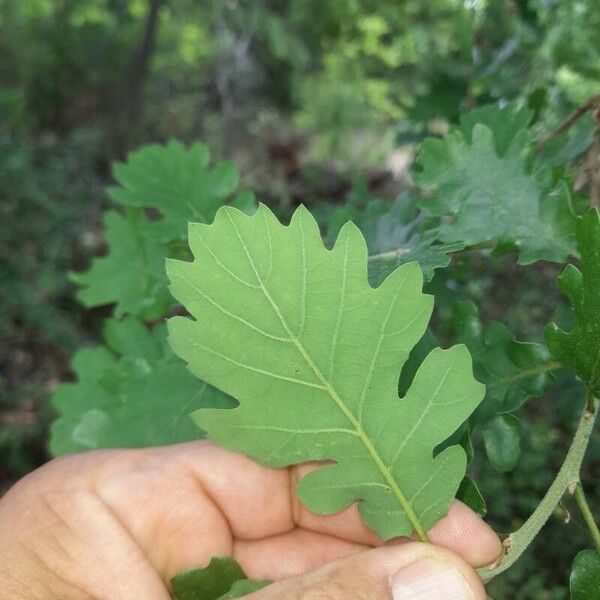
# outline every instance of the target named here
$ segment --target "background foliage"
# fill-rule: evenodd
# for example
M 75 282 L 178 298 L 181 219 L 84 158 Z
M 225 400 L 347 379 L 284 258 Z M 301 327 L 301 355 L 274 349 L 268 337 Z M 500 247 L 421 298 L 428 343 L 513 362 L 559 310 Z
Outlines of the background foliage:
M 248 189 L 285 219 L 300 202 L 310 207 L 330 242 L 348 217 L 360 226 L 374 256 L 404 248 L 397 261 L 372 261 L 371 277 L 376 282 L 401 261 L 420 259 L 437 301 L 432 329 L 420 345 L 423 356 L 436 340 L 446 345 L 465 340 L 479 359 L 479 377 L 494 382 L 470 437 L 476 450 L 470 470 L 488 501 L 488 510 L 500 532 L 515 528 L 536 505 L 563 456 L 578 410 L 578 385 L 552 365 L 542 343 L 542 326 L 553 320 L 568 331 L 572 324 L 567 304 L 553 285 L 561 265 L 535 260 L 563 260 L 576 253 L 570 207 L 577 213 L 600 200 L 596 137 L 589 113 L 562 135 L 535 147 L 568 113 L 600 90 L 600 13 L 594 0 L 433 0 L 260 1 L 134 0 L 0 0 L 0 383 L 0 486 L 4 487 L 54 454 L 113 443 L 118 421 L 159 382 L 184 381 L 188 374 L 165 347 L 158 320 L 179 310 L 166 290 L 162 257 L 187 257 L 185 221 L 209 221 L 220 203 L 233 203 L 249 212 L 255 205 Z M 490 592 L 497 598 L 568 599 L 568 561 L 588 542 L 577 516 L 565 530 L 566 509 L 550 525 L 543 541 Z M 504 218 L 460 213 L 456 203 L 470 200 L 465 180 L 527 205 L 531 228 L 541 227 L 550 242 L 539 248 L 539 236 L 515 235 L 523 221 L 510 206 Z M 182 419 L 159 435 L 143 425 L 129 443 L 166 442 L 195 434 Z M 598 439 L 591 447 L 585 480 L 595 511 L 600 510 Z M 505 383 L 532 362 L 540 366 L 540 376 L 521 378 L 517 387 Z M 207 388 L 193 402 L 232 402 Z M 459 182 L 448 180 L 439 166 L 447 164 L 464 174 Z M 181 200 L 200 190 L 197 204 L 182 210 Z M 190 399 L 183 382 L 180 400 L 183 413 Z M 49 423 L 58 412 L 52 442 L 48 442 Z M 509 187 L 500 194 L 495 173 Z M 478 249 L 461 253 L 461 240 Z M 427 136 L 415 166 L 415 148 Z M 526 415 L 518 424 L 509 414 Z

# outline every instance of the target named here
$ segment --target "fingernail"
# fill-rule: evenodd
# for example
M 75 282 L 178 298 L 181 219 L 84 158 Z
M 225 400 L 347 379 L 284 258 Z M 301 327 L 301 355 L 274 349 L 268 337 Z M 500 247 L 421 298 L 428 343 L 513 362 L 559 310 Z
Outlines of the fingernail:
M 450 564 L 433 559 L 421 559 L 401 569 L 392 579 L 392 590 L 393 600 L 474 600 L 475 596 L 468 582 L 460 572 Z

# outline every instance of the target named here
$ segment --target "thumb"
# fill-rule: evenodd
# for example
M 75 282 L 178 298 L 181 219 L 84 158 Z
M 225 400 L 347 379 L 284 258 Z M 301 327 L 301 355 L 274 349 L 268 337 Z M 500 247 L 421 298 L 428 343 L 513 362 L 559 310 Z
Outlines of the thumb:
M 328 564 L 310 573 L 278 582 L 258 592 L 247 596 L 248 600 L 472 600 L 486 600 L 486 595 L 482 584 L 472 567 L 450 551 L 430 545 L 415 542 L 382 547 L 356 554 Z

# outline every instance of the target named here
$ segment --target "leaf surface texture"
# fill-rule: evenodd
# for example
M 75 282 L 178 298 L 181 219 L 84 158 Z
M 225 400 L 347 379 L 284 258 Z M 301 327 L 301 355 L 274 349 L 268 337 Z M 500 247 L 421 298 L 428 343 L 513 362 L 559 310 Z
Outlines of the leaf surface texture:
M 316 222 L 305 208 L 298 208 L 287 228 L 264 206 L 251 218 L 228 206 L 218 211 L 214 225 L 191 224 L 189 242 L 195 258 L 194 262 L 169 261 L 168 270 L 172 292 L 195 318 L 173 317 L 169 323 L 171 345 L 197 376 L 237 399 L 241 405 L 232 411 L 199 410 L 194 418 L 214 441 L 225 447 L 242 452 L 267 465 L 281 466 L 314 460 L 333 460 L 334 464 L 318 469 L 302 479 L 297 492 L 309 509 L 322 514 L 337 512 L 358 499 L 364 520 L 385 539 L 417 531 L 421 537 L 445 513 L 465 473 L 466 459 L 463 449 L 453 445 L 434 457 L 434 449 L 464 422 L 483 398 L 483 386 L 474 380 L 469 352 L 464 346 L 432 350 L 419 367 L 405 398 L 398 399 L 398 377 L 410 351 L 425 331 L 432 309 L 432 298 L 422 293 L 422 274 L 416 262 L 398 268 L 375 290 L 367 281 L 367 247 L 361 234 L 352 223 L 343 227 L 332 250 L 324 248 Z

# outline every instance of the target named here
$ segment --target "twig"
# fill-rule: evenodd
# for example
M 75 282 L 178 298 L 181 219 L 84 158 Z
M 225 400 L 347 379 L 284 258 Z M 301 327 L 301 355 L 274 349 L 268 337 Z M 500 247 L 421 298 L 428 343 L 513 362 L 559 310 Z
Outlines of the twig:
M 600 108 L 600 94 L 589 99 L 588 101 L 577 108 L 561 123 L 548 133 L 540 138 L 537 143 L 537 150 L 538 152 L 551 140 L 570 128 L 573 125 L 584 115 L 591 110 Z
M 550 517 L 566 492 L 579 484 L 581 466 L 594 426 L 596 411 L 592 413 L 585 407 L 574 437 L 564 462 L 557 475 L 541 502 L 523 525 L 516 531 L 510 534 L 504 541 L 506 552 L 500 563 L 494 566 L 481 568 L 478 572 L 483 581 L 489 581 L 512 566 L 529 546 Z M 594 407 L 598 406 L 598 399 L 593 399 Z

